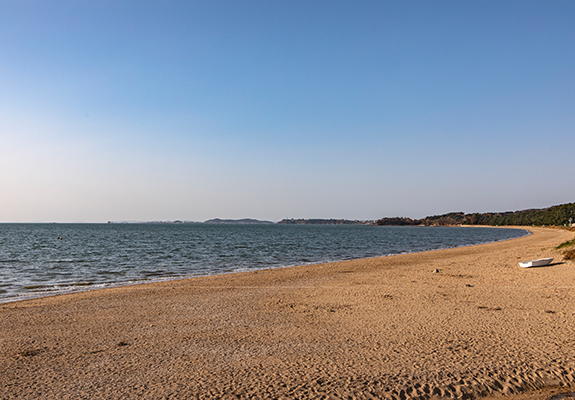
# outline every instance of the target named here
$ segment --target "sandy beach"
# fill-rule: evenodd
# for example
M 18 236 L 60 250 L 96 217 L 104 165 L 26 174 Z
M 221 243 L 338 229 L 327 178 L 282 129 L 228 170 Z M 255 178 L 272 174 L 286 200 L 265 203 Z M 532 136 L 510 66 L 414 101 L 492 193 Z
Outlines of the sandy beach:
M 0 304 L 0 399 L 88 399 L 299 398 L 391 399 L 470 398 L 507 396 L 511 399 L 541 399 L 575 389 L 575 262 L 564 262 L 555 246 L 575 237 L 575 233 L 562 229 L 529 228 L 533 235 L 514 240 L 462 248 L 421 253 L 131 286 Z M 555 263 L 546 267 L 522 269 L 517 262 L 544 257 L 555 257 Z

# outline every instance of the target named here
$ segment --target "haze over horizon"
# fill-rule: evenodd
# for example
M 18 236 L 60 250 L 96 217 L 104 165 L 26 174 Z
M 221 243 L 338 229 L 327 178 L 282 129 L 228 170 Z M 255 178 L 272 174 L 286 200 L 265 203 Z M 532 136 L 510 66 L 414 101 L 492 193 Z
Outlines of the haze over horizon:
M 416 218 L 456 211 L 469 212 L 508 211 L 546 207 L 575 201 L 575 73 L 575 4 L 571 1 L 476 2 L 374 1 L 192 1 L 52 2 L 7 0 L 0 2 L 0 222 L 82 222 L 233 219 L 248 218 L 276 221 L 286 218 L 325 218 L 369 220 L 397 216 Z

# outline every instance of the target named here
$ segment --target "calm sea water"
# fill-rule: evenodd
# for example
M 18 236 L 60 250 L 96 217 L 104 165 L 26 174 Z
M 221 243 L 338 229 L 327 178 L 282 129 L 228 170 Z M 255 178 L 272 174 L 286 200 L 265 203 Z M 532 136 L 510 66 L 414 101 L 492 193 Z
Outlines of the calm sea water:
M 0 302 L 4 302 L 61 293 L 152 281 L 254 270 L 349 259 L 364 258 L 455 247 L 497 241 L 523 236 L 529 233 L 523 230 L 492 228 L 339 226 L 299 225 L 220 225 L 198 224 L 0 224 Z

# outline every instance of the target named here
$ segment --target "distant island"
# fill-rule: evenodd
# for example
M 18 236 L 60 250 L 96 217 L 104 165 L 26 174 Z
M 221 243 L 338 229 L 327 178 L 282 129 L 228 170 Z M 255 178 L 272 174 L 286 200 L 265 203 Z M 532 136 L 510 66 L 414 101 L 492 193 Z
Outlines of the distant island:
M 205 224 L 274 224 L 274 222 L 269 221 L 252 219 L 248 218 L 242 219 L 224 219 L 214 218 L 216 219 L 212 219 L 204 221 Z
M 448 226 L 471 225 L 504 226 L 508 225 L 525 226 L 575 226 L 575 203 L 567 203 L 540 209 L 531 209 L 516 211 L 477 213 L 452 212 L 446 214 L 430 216 L 420 219 L 413 219 L 406 217 L 386 217 L 376 220 L 321 219 L 284 219 L 276 223 L 284 225 L 353 225 L 376 226 Z M 246 225 L 265 224 L 276 224 L 275 222 L 248 218 L 240 219 L 224 219 L 217 218 L 204 221 L 203 224 L 242 224 Z M 174 220 L 176 221 L 150 221 L 146 222 L 130 221 L 108 221 L 108 223 L 145 223 L 168 224 L 202 224 L 202 222 Z
M 175 220 L 171 221 L 108 221 L 108 224 L 274 224 L 274 222 L 268 221 L 245 218 L 246 219 L 223 219 L 215 218 L 203 222 Z
M 111 224 L 197 224 L 201 222 L 191 221 L 183 221 L 179 220 L 169 221 L 144 221 L 131 220 L 127 221 L 109 221 L 106 223 Z
M 317 225 L 375 225 L 376 220 L 358 220 L 336 219 L 285 219 L 277 223 L 279 224 L 285 224 L 304 225 L 308 224 Z

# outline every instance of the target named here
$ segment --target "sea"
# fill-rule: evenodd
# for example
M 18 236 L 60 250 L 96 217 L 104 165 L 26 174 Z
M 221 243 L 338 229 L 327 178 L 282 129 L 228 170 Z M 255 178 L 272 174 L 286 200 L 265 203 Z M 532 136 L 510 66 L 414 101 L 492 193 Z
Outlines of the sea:
M 0 224 L 0 303 L 58 294 L 157 281 L 233 273 L 336 261 L 392 255 L 458 247 L 505 240 L 528 235 L 528 230 L 478 227 L 391 227 L 358 225 L 202 224 L 187 223 L 177 224 L 141 223 L 119 224 L 53 224 Z

